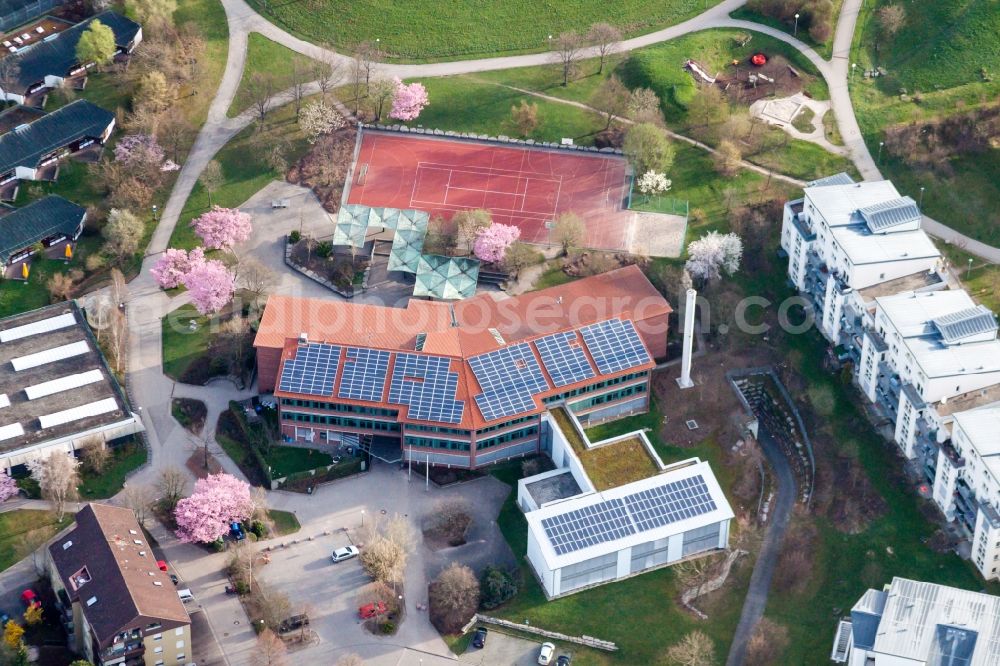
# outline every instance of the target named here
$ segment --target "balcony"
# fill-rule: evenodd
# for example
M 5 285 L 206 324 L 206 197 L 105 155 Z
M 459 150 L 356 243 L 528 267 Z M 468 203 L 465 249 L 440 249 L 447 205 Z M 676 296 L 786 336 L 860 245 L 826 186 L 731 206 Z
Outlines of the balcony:
M 144 646 L 141 640 L 128 640 L 130 641 L 119 643 L 115 643 L 101 653 L 101 662 L 104 666 L 121 663 L 141 656 L 144 652 Z

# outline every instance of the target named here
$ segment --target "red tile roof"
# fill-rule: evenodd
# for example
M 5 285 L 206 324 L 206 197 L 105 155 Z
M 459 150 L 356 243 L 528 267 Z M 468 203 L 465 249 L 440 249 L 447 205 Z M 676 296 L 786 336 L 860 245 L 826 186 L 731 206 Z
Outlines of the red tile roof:
M 460 374 L 455 399 L 466 402 L 462 422 L 453 426 L 473 430 L 488 424 L 476 406 L 474 396 L 482 392 L 466 359 L 516 343 L 614 318 L 631 319 L 642 335 L 644 319 L 662 318 L 673 310 L 636 265 L 512 298 L 496 299 L 486 293 L 452 304 L 412 300 L 406 309 L 330 301 L 272 296 L 268 301 L 254 346 L 282 348 L 278 377 L 283 363 L 297 355 L 299 332 L 306 332 L 309 341 L 414 353 L 417 334 L 424 334 L 422 353 L 453 358 L 451 370 Z M 651 361 L 641 366 L 552 389 L 535 396 L 536 413 L 543 410 L 542 399 L 602 380 L 649 369 L 656 365 Z M 401 422 L 419 422 L 406 415 L 406 407 L 383 402 L 382 407 L 399 407 Z M 318 396 L 275 391 L 275 396 L 314 400 Z M 373 403 L 336 397 L 336 402 L 371 407 Z M 533 345 L 531 349 L 551 386 L 550 378 Z M 342 372 L 338 372 L 332 395 L 337 396 Z M 390 362 L 386 382 L 388 386 L 394 364 Z M 588 351 L 587 356 L 596 373 L 596 367 Z

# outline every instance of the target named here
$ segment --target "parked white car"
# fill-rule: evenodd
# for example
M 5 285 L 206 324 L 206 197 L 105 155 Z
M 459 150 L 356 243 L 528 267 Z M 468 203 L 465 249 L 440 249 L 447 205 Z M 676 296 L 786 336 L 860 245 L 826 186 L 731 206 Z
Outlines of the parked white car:
M 345 546 L 347 547 L 340 548 L 334 551 L 331 556 L 332 563 L 338 563 L 345 560 L 350 559 L 359 555 L 359 551 L 357 547 L 353 546 Z
M 552 661 L 555 651 L 555 647 L 553 643 L 549 642 L 544 642 L 541 647 L 537 663 L 543 666 L 548 666 Z

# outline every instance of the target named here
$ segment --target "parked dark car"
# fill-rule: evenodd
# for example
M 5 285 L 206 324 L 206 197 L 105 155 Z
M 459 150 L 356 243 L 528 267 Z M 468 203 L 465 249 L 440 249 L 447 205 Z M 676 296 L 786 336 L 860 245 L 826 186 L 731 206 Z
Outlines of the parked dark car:
M 291 616 L 282 622 L 279 626 L 279 633 L 286 633 L 297 630 L 306 626 L 309 626 L 310 622 L 308 615 L 303 613 Z
M 483 627 L 478 627 L 473 637 L 472 641 L 472 645 L 476 648 L 481 649 L 485 647 L 488 632 L 487 628 Z
M 570 655 L 563 654 L 558 657 L 556 662 L 556 666 L 570 666 L 571 660 Z

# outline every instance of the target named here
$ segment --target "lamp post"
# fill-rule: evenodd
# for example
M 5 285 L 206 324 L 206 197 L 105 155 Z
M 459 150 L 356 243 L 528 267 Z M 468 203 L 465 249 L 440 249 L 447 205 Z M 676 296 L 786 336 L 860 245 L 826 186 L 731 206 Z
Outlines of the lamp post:
M 925 189 L 925 188 L 926 187 L 922 186 L 920 188 L 919 207 L 922 208 L 922 202 Z
M 857 63 L 856 62 L 851 64 L 851 79 L 853 80 L 854 73 L 856 69 L 857 65 Z
M 153 204 L 152 207 L 153 220 L 158 222 L 158 209 L 157 205 Z
M 880 165 L 881 159 L 882 149 L 884 145 L 884 141 L 880 141 L 879 144 L 879 148 L 877 157 L 877 161 Z
M 800 16 L 799 12 L 794 15 L 795 22 L 793 35 L 797 36 L 797 29 L 798 21 Z
M 967 278 L 965 279 L 969 280 L 971 275 L 971 271 L 973 263 L 973 259 L 971 256 L 968 260 Z
M 365 511 L 363 508 L 361 511 L 361 527 L 364 527 L 365 515 Z

